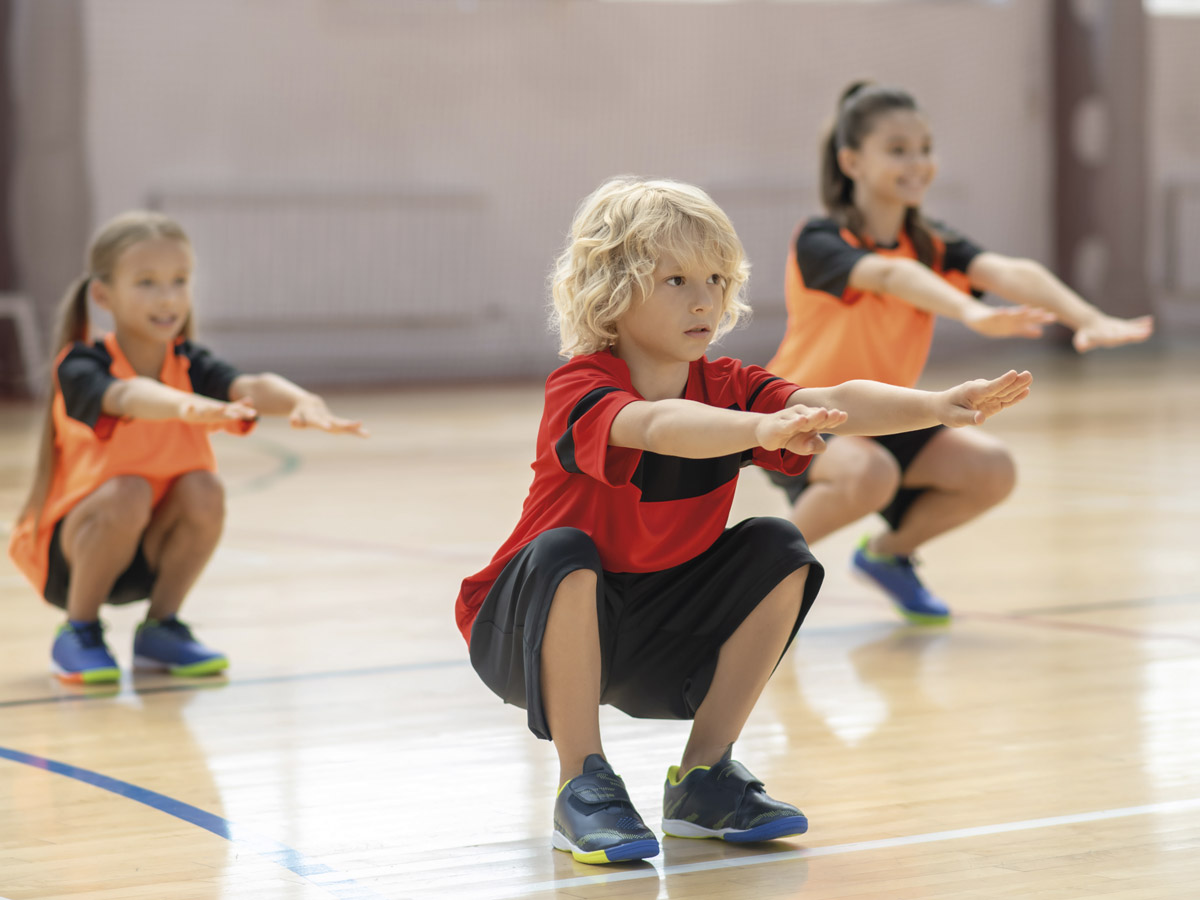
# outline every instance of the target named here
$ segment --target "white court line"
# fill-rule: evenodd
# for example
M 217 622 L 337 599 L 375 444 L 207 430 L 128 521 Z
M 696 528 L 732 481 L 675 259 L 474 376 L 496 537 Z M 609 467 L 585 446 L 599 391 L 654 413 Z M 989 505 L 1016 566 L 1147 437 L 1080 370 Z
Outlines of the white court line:
M 651 868 L 556 880 L 530 885 L 524 885 L 500 896 L 516 896 L 569 888 L 730 868 L 739 868 L 770 863 L 906 846 L 964 838 L 985 836 L 1158 813 L 1172 813 L 1200 809 L 1200 798 L 1082 813 L 867 841 L 808 848 L 785 852 Z

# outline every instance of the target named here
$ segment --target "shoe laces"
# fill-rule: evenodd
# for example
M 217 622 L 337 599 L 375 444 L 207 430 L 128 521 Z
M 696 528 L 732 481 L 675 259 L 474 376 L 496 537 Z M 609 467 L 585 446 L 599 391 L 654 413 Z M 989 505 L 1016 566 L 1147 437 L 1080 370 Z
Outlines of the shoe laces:
M 167 631 L 179 638 L 185 640 L 190 641 L 195 640 L 188 626 L 176 617 L 172 616 L 171 618 L 159 621 L 153 626 Z
M 98 621 L 81 625 L 72 625 L 71 630 L 81 647 L 85 649 L 91 649 L 104 648 L 103 627 Z

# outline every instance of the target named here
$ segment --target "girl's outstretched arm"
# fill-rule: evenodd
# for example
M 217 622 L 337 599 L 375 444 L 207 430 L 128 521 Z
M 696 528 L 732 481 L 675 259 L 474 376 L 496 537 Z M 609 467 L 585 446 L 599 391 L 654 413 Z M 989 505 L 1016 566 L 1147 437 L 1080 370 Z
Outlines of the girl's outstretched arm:
M 854 289 L 898 297 L 920 309 L 960 321 L 976 332 L 991 337 L 1040 337 L 1046 324 L 1054 321 L 1054 315 L 1046 310 L 1024 306 L 995 307 L 982 303 L 951 285 L 926 266 L 916 260 L 869 254 L 862 257 L 851 270 L 847 283 Z
M 230 390 L 231 400 L 247 399 L 263 415 L 287 415 L 292 426 L 298 428 L 316 428 L 333 433 L 345 433 L 366 437 L 368 433 L 360 421 L 354 421 L 334 416 L 320 396 L 305 390 L 287 379 L 271 372 L 251 375 L 240 375 L 233 382 Z
M 967 275 L 973 286 L 1015 302 L 1041 308 L 1054 314 L 1063 323 L 1074 330 L 1073 344 L 1080 353 L 1091 349 L 1145 341 L 1153 331 L 1153 318 L 1149 316 L 1127 319 L 1109 316 L 1089 303 L 1066 285 L 1044 266 L 1035 260 L 1009 257 L 991 252 L 982 252 L 967 266 Z
M 168 386 L 154 379 L 139 376 L 134 378 L 117 380 L 109 386 L 102 397 L 101 406 L 103 413 L 114 417 L 153 420 L 179 419 L 195 424 L 220 424 L 232 420 L 253 420 L 258 416 L 251 402 L 239 399 L 228 403 Z

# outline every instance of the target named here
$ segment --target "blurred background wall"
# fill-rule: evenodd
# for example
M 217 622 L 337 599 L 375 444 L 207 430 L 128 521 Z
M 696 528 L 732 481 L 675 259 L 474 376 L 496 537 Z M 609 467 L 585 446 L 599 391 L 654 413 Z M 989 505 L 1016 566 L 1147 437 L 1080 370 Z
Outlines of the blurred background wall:
M 192 234 L 197 251 L 201 338 L 247 369 L 271 368 L 315 383 L 541 376 L 555 364 L 555 341 L 546 328 L 546 275 L 579 200 L 607 176 L 622 173 L 671 177 L 699 183 L 730 213 L 751 257 L 753 320 L 725 341 L 726 351 L 761 364 L 772 354 L 783 325 L 782 272 L 792 228 L 816 211 L 817 136 L 846 82 L 864 76 L 909 87 L 930 115 L 942 167 L 925 209 L 991 249 L 1053 262 L 1052 14 L 1047 0 L 711 3 L 538 0 L 11 0 L 18 132 L 14 218 L 20 275 L 45 324 L 61 290 L 79 270 L 87 236 L 97 224 L 125 208 L 152 205 L 178 216 Z M 1155 16 L 1148 22 L 1148 265 L 1155 309 L 1167 326 L 1200 326 L 1200 24 L 1200 17 Z M 938 353 L 961 352 L 976 340 L 951 322 L 940 329 Z

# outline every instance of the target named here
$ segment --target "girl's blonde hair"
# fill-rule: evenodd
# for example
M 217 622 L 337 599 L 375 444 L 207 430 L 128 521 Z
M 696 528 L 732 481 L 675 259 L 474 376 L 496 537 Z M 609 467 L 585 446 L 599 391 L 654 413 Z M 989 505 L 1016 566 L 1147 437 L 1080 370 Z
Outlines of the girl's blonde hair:
M 90 282 L 95 279 L 110 285 L 119 258 L 129 248 L 143 241 L 158 238 L 174 239 L 191 247 L 189 238 L 181 226 L 168 216 L 156 212 L 136 210 L 119 215 L 102 226 L 92 238 L 86 256 L 84 273 L 71 284 L 59 302 L 51 359 L 55 359 L 64 348 L 75 342 L 88 340 L 90 328 L 88 301 Z M 22 519 L 31 512 L 39 514 L 48 491 L 54 463 L 55 437 L 53 406 L 55 391 L 50 390 L 48 398 L 32 488 L 21 513 Z M 191 338 L 194 330 L 193 319 L 190 312 L 181 332 L 185 338 Z
M 582 202 L 573 221 L 568 243 L 557 259 L 551 282 L 553 326 L 560 336 L 560 355 L 568 358 L 609 348 L 617 341 L 616 323 L 636 299 L 648 298 L 653 286 L 651 277 L 660 256 L 668 251 L 685 265 L 698 264 L 724 278 L 723 311 L 713 340 L 728 332 L 751 309 L 742 299 L 750 268 L 741 243 L 725 213 L 700 188 L 669 180 L 645 180 L 629 177 L 609 179 Z

